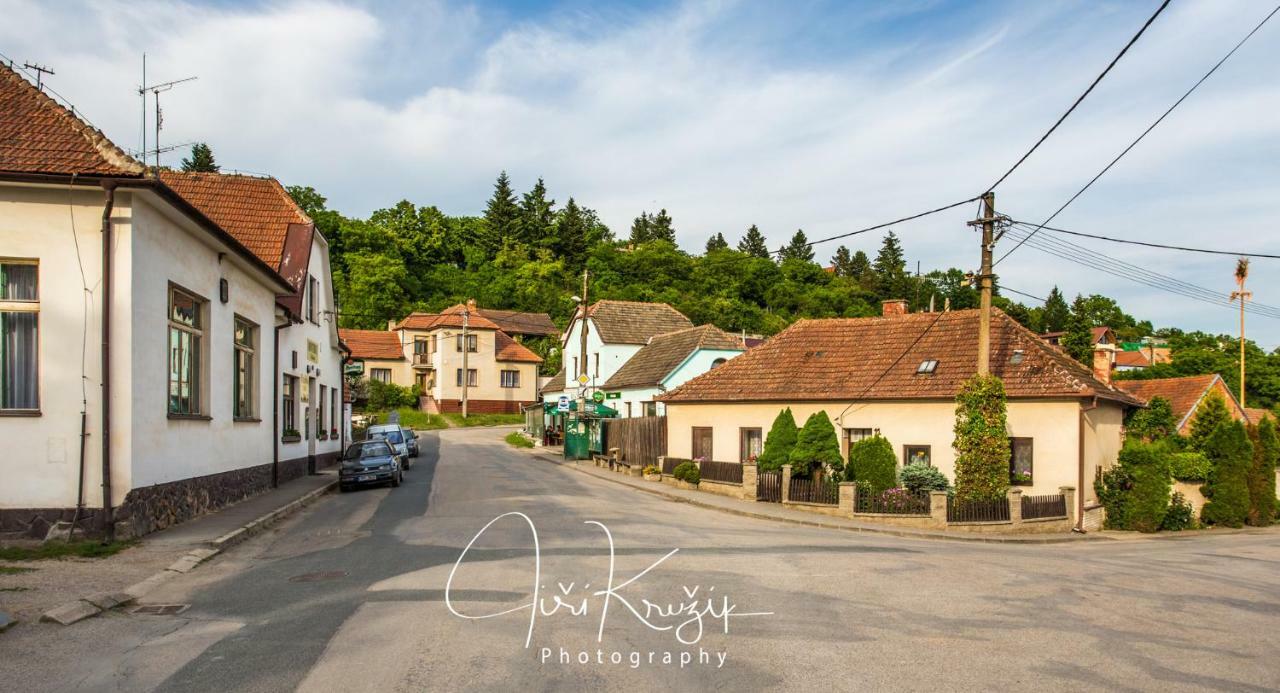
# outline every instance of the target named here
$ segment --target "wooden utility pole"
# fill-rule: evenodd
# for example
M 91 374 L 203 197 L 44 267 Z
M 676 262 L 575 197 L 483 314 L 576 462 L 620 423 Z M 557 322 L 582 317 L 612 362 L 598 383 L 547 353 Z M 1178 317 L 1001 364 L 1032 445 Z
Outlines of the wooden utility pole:
M 1252 298 L 1252 293 L 1245 290 L 1245 283 L 1248 275 L 1249 261 L 1246 257 L 1238 260 L 1235 276 L 1239 289 L 1231 293 L 1231 301 L 1239 299 L 1240 305 L 1239 369 L 1240 382 L 1239 387 L 1239 401 L 1242 408 L 1246 406 L 1245 401 L 1246 396 L 1245 379 L 1246 372 L 1245 351 L 1245 302 Z
M 580 306 L 580 366 L 579 371 L 581 376 L 587 376 L 588 372 L 587 355 L 588 333 L 588 306 L 589 272 L 584 267 L 582 283 L 582 290 Z M 579 381 L 579 417 L 585 412 L 585 383 Z
M 977 374 L 984 376 L 990 374 L 990 337 L 993 269 L 992 260 L 994 241 L 994 230 L 996 218 L 994 206 L 994 192 L 987 192 L 982 197 L 983 215 L 980 221 L 982 228 L 981 255 L 981 266 L 979 276 L 980 302 Z
M 463 325 L 462 334 L 462 416 L 465 420 L 468 416 L 469 372 L 468 366 L 469 342 L 469 308 L 464 305 L 462 312 Z

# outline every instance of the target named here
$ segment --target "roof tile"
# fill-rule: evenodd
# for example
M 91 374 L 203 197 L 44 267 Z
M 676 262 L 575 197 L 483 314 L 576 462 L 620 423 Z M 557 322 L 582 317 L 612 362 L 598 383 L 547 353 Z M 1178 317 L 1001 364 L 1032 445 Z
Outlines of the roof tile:
M 160 180 L 198 209 L 271 267 L 279 269 L 290 224 L 310 224 L 311 220 L 296 204 L 277 179 L 235 174 L 185 172 L 171 170 L 161 170 Z
M 688 357 L 698 349 L 743 350 L 742 341 L 712 325 L 703 325 L 653 337 L 649 342 L 634 355 L 605 383 L 604 388 L 610 390 L 632 387 L 653 387 L 659 384 Z
M 366 330 L 339 328 L 339 338 L 351 349 L 351 358 L 356 359 L 403 360 L 405 355 L 397 333 L 383 330 Z
M 588 314 L 604 343 L 646 344 L 652 336 L 693 327 L 692 321 L 667 304 L 609 300 L 601 300 L 589 307 Z

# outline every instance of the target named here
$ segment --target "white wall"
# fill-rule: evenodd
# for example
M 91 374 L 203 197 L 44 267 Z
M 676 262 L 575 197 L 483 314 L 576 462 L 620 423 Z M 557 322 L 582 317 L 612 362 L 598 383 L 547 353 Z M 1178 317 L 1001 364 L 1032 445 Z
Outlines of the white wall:
M 587 336 L 587 374 L 593 378 L 588 390 L 588 394 L 600 387 L 641 349 L 643 345 L 621 344 L 606 344 L 601 340 L 593 320 L 589 318 Z M 578 387 L 576 378 L 581 371 L 574 369 L 574 358 L 580 358 L 581 351 L 580 340 L 580 329 L 581 321 L 576 318 L 571 321 L 563 346 L 562 363 L 565 369 L 566 390 L 562 393 L 547 393 L 543 396 L 544 401 L 556 401 L 560 394 L 568 394 L 572 397 L 576 397 Z M 597 371 L 595 358 L 599 354 L 599 366 Z

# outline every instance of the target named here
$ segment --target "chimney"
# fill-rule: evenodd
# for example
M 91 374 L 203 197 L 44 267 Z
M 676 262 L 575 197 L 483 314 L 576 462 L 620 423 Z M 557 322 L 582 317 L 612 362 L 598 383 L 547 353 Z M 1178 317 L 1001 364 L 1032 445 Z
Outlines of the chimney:
M 1093 351 L 1093 373 L 1096 378 L 1105 384 L 1110 384 L 1111 380 L 1112 366 L 1112 350 L 1100 346 L 1096 346 Z
M 882 315 L 886 317 L 903 315 L 907 314 L 908 301 L 904 299 L 890 299 L 882 302 Z
M 387 329 L 390 331 L 394 331 L 397 323 L 396 319 L 389 319 Z
M 468 312 L 474 314 L 476 313 L 476 302 L 474 298 L 469 298 L 466 302 L 466 307 Z

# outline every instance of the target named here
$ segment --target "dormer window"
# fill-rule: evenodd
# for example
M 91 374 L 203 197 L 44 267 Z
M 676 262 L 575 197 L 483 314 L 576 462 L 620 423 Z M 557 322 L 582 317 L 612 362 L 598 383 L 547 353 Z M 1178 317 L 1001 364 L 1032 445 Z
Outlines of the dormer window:
M 925 374 L 932 374 L 936 371 L 939 361 L 937 360 L 923 360 L 917 368 L 916 374 L 920 375 Z

